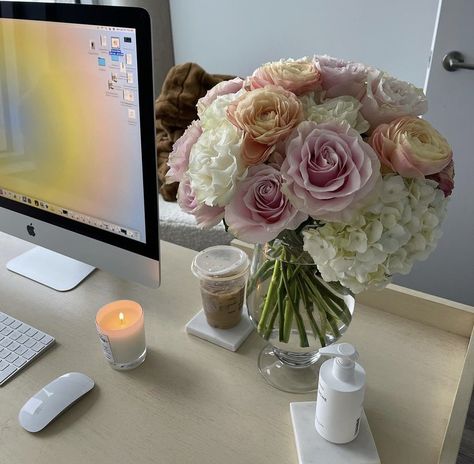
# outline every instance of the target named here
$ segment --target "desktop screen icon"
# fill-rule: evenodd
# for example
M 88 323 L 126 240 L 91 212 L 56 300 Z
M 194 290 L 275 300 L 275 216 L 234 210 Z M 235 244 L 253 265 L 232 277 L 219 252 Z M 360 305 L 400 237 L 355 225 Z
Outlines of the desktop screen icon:
M 111 48 L 114 49 L 120 49 L 120 38 L 116 37 L 112 37 L 111 40 Z

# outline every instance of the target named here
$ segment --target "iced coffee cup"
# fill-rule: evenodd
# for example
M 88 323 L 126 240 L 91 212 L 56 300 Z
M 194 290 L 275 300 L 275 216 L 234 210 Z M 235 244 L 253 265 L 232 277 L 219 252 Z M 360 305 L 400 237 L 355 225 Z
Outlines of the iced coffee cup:
M 249 264 L 249 260 L 246 254 L 240 249 L 230 246 L 213 246 L 198 253 L 192 262 L 191 269 L 193 273 L 200 281 L 202 303 L 208 324 L 213 327 L 221 329 L 229 329 L 235 326 L 240 322 L 245 296 L 245 290 Z

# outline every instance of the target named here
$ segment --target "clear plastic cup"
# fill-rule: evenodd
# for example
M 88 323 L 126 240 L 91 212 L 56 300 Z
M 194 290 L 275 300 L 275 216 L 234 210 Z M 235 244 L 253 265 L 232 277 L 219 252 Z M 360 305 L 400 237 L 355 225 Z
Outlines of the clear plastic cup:
M 213 327 L 221 329 L 229 329 L 235 326 L 240 322 L 245 296 L 245 290 L 249 265 L 249 260 L 245 252 L 235 247 L 222 245 L 210 247 L 197 254 L 192 263 L 191 268 L 192 272 L 200 281 L 202 303 L 208 324 Z

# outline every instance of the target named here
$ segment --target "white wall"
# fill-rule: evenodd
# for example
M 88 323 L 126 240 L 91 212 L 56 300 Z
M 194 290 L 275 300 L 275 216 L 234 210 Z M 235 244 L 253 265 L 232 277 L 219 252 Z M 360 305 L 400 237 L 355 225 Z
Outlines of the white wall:
M 191 61 L 198 63 L 210 72 L 246 76 L 262 63 L 275 59 L 325 53 L 342 58 L 357 60 L 380 67 L 398 77 L 423 87 L 437 8 L 438 0 L 221 0 L 170 0 L 175 63 Z

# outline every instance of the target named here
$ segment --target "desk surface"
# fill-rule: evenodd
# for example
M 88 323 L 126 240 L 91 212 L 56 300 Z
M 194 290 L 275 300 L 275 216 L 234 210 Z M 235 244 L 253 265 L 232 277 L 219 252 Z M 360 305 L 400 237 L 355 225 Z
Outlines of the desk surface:
M 32 246 L 0 233 L 0 309 L 55 336 L 58 344 L 0 390 L 0 463 L 29 463 L 138 463 L 220 464 L 227 463 L 297 463 L 288 402 L 313 400 L 315 395 L 297 395 L 280 392 L 267 385 L 257 372 L 256 361 L 263 342 L 254 332 L 236 354 L 186 334 L 183 326 L 199 308 L 199 288 L 189 268 L 194 252 L 168 243 L 162 243 L 163 269 L 162 287 L 152 290 L 119 279 L 98 270 L 74 291 L 66 293 L 56 292 L 7 271 L 4 266 L 7 260 Z M 383 463 L 435 463 L 463 364 L 468 338 L 403 319 L 394 315 L 362 306 L 356 309 L 356 315 L 345 339 L 357 344 L 369 375 L 366 410 Z M 93 319 L 98 308 L 109 301 L 123 298 L 136 300 L 144 307 L 148 355 L 144 364 L 133 371 L 119 372 L 109 367 L 102 354 Z M 93 378 L 97 384 L 92 392 L 39 434 L 29 434 L 20 427 L 17 420 L 18 411 L 30 396 L 54 378 L 68 371 L 80 371 Z M 425 355 L 434 340 L 438 345 L 434 358 L 427 365 Z M 398 352 L 383 353 L 383 346 L 400 341 L 402 346 Z M 379 334 L 377 328 L 381 320 L 393 327 L 388 333 Z M 440 381 L 429 377 L 433 369 L 444 369 Z M 407 379 L 418 375 L 421 380 L 410 387 Z M 401 377 L 396 369 L 405 371 Z

